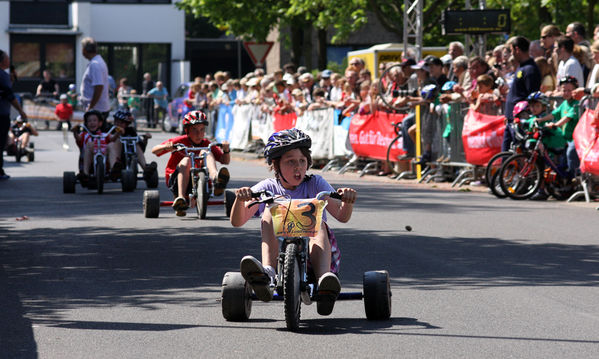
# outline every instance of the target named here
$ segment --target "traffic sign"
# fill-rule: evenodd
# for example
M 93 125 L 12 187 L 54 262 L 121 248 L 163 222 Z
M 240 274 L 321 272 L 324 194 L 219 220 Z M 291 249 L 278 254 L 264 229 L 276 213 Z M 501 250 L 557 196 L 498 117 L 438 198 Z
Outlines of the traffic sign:
M 264 63 L 267 55 L 275 42 L 244 42 L 243 44 L 250 57 L 254 63 L 256 67 L 261 67 Z

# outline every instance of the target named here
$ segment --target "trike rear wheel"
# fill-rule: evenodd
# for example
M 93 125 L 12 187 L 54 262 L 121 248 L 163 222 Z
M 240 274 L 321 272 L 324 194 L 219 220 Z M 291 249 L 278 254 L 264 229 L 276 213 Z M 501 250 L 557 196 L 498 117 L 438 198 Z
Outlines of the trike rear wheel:
M 251 294 L 251 288 L 242 275 L 238 272 L 228 272 L 223 276 L 221 295 L 222 315 L 228 321 L 245 321 L 249 319 L 251 312 L 252 305 Z
M 158 218 L 160 209 L 160 196 L 158 190 L 145 190 L 143 198 L 143 209 L 145 218 Z
M 389 275 L 388 271 L 370 271 L 364 273 L 363 279 L 364 299 L 364 304 L 367 320 L 386 320 L 390 318 L 392 305 Z
M 287 329 L 294 331 L 298 330 L 299 326 L 301 306 L 300 293 L 300 270 L 297 256 L 298 248 L 295 243 L 287 244 L 284 264 L 283 285 L 285 318 Z

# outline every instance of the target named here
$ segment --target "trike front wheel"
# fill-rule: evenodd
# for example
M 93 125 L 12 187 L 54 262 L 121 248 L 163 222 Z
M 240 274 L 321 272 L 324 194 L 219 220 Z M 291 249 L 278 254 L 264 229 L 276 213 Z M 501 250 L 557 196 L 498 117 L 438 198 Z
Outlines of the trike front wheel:
M 207 204 L 209 195 L 207 190 L 206 175 L 204 172 L 200 172 L 198 178 L 196 191 L 197 195 L 196 203 L 196 207 L 198 218 L 202 219 L 206 219 Z
M 228 321 L 245 321 L 249 319 L 251 312 L 252 305 L 251 294 L 251 289 L 249 285 L 239 272 L 228 272 L 223 276 L 221 295 L 222 315 Z
M 296 243 L 289 243 L 286 248 L 283 279 L 284 306 L 286 325 L 289 330 L 296 331 L 299 327 L 300 313 L 301 309 L 300 290 L 300 270 L 297 255 L 298 249 Z
M 363 279 L 364 299 L 364 305 L 367 319 L 372 320 L 385 320 L 390 318 L 392 305 L 389 275 L 388 271 L 370 271 L 364 273 Z

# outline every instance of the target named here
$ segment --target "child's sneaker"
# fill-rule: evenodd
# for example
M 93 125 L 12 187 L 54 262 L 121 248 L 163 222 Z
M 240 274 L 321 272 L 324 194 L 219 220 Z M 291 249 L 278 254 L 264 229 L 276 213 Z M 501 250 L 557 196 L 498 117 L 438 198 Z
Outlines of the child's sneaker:
M 331 272 L 328 272 L 321 276 L 318 282 L 317 295 L 318 299 L 317 304 L 317 312 L 321 315 L 329 315 L 332 313 L 335 302 L 341 290 L 340 282 L 337 276 Z
M 244 256 L 240 263 L 240 271 L 245 280 L 249 283 L 257 297 L 259 300 L 267 302 L 273 299 L 274 288 L 274 273 L 267 273 L 267 271 L 258 260 L 251 256 Z
M 177 216 L 182 217 L 182 216 L 186 216 L 186 211 L 188 207 L 187 202 L 184 197 L 177 197 L 173 202 L 172 207 L 175 211 Z
M 215 196 L 219 196 L 223 194 L 230 177 L 229 171 L 226 167 L 222 167 L 219 171 L 216 179 L 214 185 L 214 194 Z

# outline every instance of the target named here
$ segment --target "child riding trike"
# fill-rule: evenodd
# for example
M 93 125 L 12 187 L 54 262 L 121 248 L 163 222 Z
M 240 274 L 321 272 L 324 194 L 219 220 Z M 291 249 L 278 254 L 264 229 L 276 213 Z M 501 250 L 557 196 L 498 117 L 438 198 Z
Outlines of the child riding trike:
M 209 200 L 214 196 L 213 189 L 213 184 L 210 178 L 206 164 L 206 159 L 213 146 L 223 146 L 219 143 L 211 143 L 206 147 L 188 147 L 182 144 L 175 144 L 176 151 L 180 151 L 190 158 L 192 166 L 190 173 L 191 179 L 187 195 L 190 201 L 190 205 L 196 208 L 198 218 L 202 219 L 206 218 L 207 207 L 210 205 L 223 205 L 227 208 L 226 200 L 229 199 L 227 215 L 230 211 L 233 199 L 229 193 L 225 196 L 224 200 Z M 158 218 L 161 207 L 173 206 L 173 201 L 160 201 L 159 190 L 144 190 L 143 204 L 144 216 L 147 218 Z
M 391 308 L 388 272 L 368 272 L 365 276 L 365 293 L 340 294 L 341 285 L 337 276 L 340 263 L 340 253 L 335 236 L 326 222 L 326 212 L 342 223 L 350 220 L 356 198 L 356 191 L 350 188 L 340 188 L 336 191 L 325 179 L 318 175 L 305 175 L 312 162 L 310 151 L 311 138 L 296 128 L 273 133 L 264 148 L 264 155 L 275 174 L 275 178 L 268 178 L 251 187 L 243 187 L 236 190 L 236 198 L 231 210 L 230 223 L 236 227 L 242 226 L 254 215 L 261 214 L 262 262 L 251 256 L 245 256 L 240 262 L 240 273 L 228 272 L 223 279 L 222 300 L 223 317 L 228 320 L 247 320 L 251 310 L 251 300 L 255 298 L 267 302 L 275 299 L 284 300 L 287 327 L 292 331 L 299 328 L 300 302 L 308 304 L 316 300 L 318 314 L 330 315 L 337 299 L 365 299 L 367 317 L 371 319 L 385 319 L 389 317 Z

